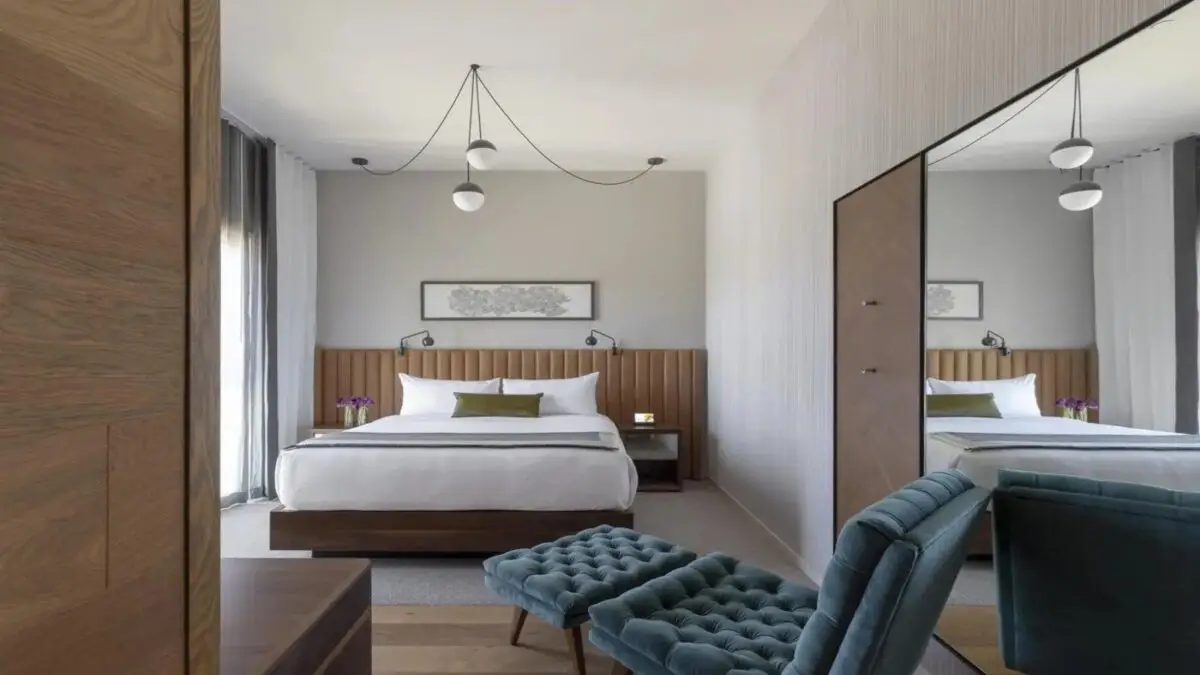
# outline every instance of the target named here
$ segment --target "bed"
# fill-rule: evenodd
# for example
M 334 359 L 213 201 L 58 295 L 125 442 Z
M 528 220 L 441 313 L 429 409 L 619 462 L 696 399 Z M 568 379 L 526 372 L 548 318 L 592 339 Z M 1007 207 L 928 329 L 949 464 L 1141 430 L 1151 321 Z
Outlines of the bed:
M 1174 451 L 1157 444 L 1159 438 L 1181 436 L 1165 432 L 1091 423 L 1059 417 L 1038 417 L 1003 419 L 962 417 L 958 418 L 930 418 L 926 420 L 925 470 L 930 471 L 952 468 L 962 471 L 978 485 L 990 489 L 996 487 L 999 469 L 1008 469 L 1061 474 L 1151 485 L 1184 491 L 1200 491 L 1200 452 L 1182 448 Z M 1070 437 L 1079 439 L 1079 447 L 1053 447 L 1048 443 L 1040 447 L 1001 447 L 983 450 L 972 450 L 960 440 L 978 438 L 975 433 L 988 437 L 1027 436 L 1031 439 Z M 1143 437 L 1129 439 L 1129 449 L 1113 450 L 1092 446 L 1120 436 Z M 1144 437 L 1154 438 L 1154 446 L 1136 450 L 1136 444 L 1150 441 Z M 1037 446 L 1037 442 L 1031 440 L 1028 445 Z M 1066 445 L 1057 439 L 1053 444 Z
M 275 469 L 281 505 L 271 513 L 271 548 L 312 551 L 316 554 L 378 553 L 489 553 L 535 544 L 597 525 L 631 526 L 638 477 L 613 421 L 595 412 L 572 413 L 557 411 L 537 417 L 452 417 L 450 411 L 410 406 L 406 414 L 391 415 L 358 427 L 310 439 L 282 451 Z M 489 384 L 426 381 L 447 391 Z M 415 379 L 408 384 L 410 405 L 414 400 Z M 594 377 L 590 380 L 590 395 L 594 398 Z
M 1145 484 L 1186 491 L 1200 491 L 1200 440 L 1193 436 L 1080 421 L 1056 416 L 1055 400 L 1062 398 L 1100 398 L 1094 349 L 1014 350 L 1011 356 L 1000 356 L 996 350 L 966 350 L 932 349 L 927 352 L 926 394 L 975 392 L 979 385 L 993 385 L 1026 377 L 1032 378 L 1022 394 L 1026 409 L 1017 417 L 926 417 L 925 426 L 924 470 L 929 471 L 950 468 L 961 470 L 980 487 L 995 488 L 1000 469 L 1062 474 Z M 983 519 L 977 529 L 970 548 L 971 555 L 991 555 L 991 519 Z M 943 386 L 935 391 L 929 384 L 940 380 Z

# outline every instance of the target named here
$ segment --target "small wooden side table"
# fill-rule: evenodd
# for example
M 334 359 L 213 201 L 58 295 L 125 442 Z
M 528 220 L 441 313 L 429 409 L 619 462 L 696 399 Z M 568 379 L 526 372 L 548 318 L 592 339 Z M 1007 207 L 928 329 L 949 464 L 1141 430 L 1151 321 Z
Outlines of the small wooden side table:
M 315 427 L 306 430 L 307 434 L 306 439 L 315 438 L 327 434 L 346 430 L 342 427 Z
M 680 440 L 682 429 L 678 427 L 651 425 L 643 426 L 626 426 L 619 429 L 624 444 L 627 452 L 633 460 L 639 479 L 638 491 L 647 492 L 681 491 L 683 487 L 679 461 Z

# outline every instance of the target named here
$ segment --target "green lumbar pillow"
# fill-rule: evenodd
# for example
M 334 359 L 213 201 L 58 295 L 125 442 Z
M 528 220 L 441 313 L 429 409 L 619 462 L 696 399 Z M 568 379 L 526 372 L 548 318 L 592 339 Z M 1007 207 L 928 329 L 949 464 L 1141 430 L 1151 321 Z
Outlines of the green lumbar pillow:
M 934 394 L 926 395 L 926 411 L 927 417 L 966 417 L 1001 418 L 992 393 L 981 393 L 979 394 Z
M 452 417 L 539 417 L 540 404 L 543 394 L 515 395 L 475 393 L 455 393 L 456 405 Z

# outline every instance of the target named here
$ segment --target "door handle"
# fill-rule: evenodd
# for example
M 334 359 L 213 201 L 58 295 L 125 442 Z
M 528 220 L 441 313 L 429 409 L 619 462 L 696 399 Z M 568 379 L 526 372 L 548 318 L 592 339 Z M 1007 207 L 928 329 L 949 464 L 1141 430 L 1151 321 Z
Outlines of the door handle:
M 865 368 L 861 369 L 861 374 L 872 374 L 877 373 L 877 369 L 875 368 Z
M 872 306 L 876 306 L 880 303 L 876 300 L 865 300 L 861 303 L 863 307 Z

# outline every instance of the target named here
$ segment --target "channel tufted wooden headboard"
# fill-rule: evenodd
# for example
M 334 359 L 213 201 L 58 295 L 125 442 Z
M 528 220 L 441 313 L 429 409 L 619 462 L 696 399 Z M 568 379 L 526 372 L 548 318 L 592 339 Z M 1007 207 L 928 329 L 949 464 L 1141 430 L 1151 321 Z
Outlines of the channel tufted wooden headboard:
M 1099 400 L 1099 379 L 1095 348 L 1053 349 L 1014 349 L 1009 356 L 1003 356 L 995 349 L 926 349 L 926 376 L 944 380 L 970 381 L 1004 379 L 1035 373 L 1039 404 L 1043 415 L 1056 415 L 1055 401 L 1060 398 L 1071 397 Z
M 706 351 L 699 349 L 621 350 L 616 356 L 606 349 L 408 349 L 403 357 L 394 349 L 328 349 L 317 347 L 314 369 L 314 423 L 319 426 L 336 426 L 341 423 L 335 404 L 339 397 L 370 395 L 378 404 L 370 412 L 371 419 L 399 412 L 403 394 L 397 374 L 402 373 L 433 379 L 472 380 L 505 377 L 528 379 L 558 379 L 598 372 L 597 408 L 620 426 L 630 426 L 634 412 L 653 412 L 659 426 L 680 427 L 680 469 L 685 478 L 699 479 L 707 476 L 707 422 Z

